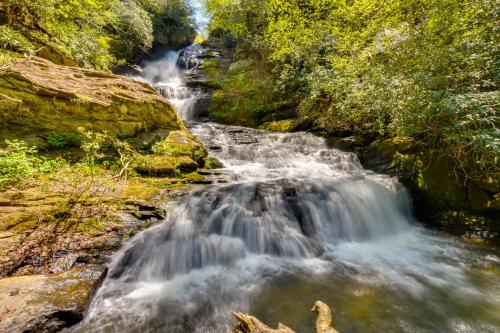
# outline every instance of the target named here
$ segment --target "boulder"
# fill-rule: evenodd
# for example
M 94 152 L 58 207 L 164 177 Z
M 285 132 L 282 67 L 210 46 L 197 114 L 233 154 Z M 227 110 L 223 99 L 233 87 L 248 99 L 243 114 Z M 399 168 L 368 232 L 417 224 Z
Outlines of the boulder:
M 129 78 L 87 69 L 57 65 L 45 59 L 35 57 L 21 60 L 0 74 L 0 136 L 8 137 L 43 136 L 48 133 L 76 131 L 80 126 L 91 130 L 106 131 L 110 134 L 125 138 L 156 128 L 178 129 L 182 126 L 178 122 L 173 106 L 163 98 L 149 85 Z
M 170 132 L 166 139 L 160 142 L 153 147 L 153 150 L 156 154 L 173 157 L 178 157 L 185 156 L 190 158 L 202 166 L 204 160 L 208 154 L 207 150 L 201 142 L 188 132 L 184 130 L 176 130 Z
M 176 170 L 187 172 L 197 171 L 198 164 L 191 158 L 187 156 L 177 156 L 177 157 L 157 155 L 144 155 L 137 158 L 136 164 L 134 170 L 140 174 L 150 176 L 167 176 L 174 177 L 176 174 Z
M 56 332 L 66 327 L 73 325 L 82 319 L 86 307 L 92 296 L 94 291 L 104 278 L 106 273 L 106 268 L 98 265 L 90 265 L 76 268 L 66 272 L 50 275 L 38 275 L 11 277 L 0 280 L 0 332 Z

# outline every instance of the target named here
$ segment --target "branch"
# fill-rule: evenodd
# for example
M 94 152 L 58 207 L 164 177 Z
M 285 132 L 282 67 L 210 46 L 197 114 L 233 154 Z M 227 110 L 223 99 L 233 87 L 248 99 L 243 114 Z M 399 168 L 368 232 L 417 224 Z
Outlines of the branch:
M 318 315 L 316 323 L 316 327 L 317 333 L 339 333 L 332 326 L 332 316 L 330 308 L 324 303 L 318 300 L 315 303 L 311 311 Z
M 272 329 L 253 316 L 237 312 L 232 313 L 239 322 L 233 330 L 232 333 L 295 333 L 292 329 L 280 323 L 278 325 L 278 329 Z M 332 326 L 332 316 L 330 308 L 324 303 L 320 301 L 316 301 L 311 311 L 317 314 L 318 316 L 316 323 L 316 329 L 317 333 L 339 333 Z
M 267 326 L 255 317 L 245 314 L 237 312 L 232 313 L 239 322 L 235 328 L 233 329 L 233 333 L 295 333 L 294 331 L 284 325 L 280 323 L 279 324 L 277 329 L 273 329 Z

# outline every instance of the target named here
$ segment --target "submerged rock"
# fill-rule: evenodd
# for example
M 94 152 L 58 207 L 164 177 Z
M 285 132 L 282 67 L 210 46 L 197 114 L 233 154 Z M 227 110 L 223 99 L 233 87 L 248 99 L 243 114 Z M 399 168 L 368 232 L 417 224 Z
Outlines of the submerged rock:
M 79 322 L 83 317 L 83 313 L 96 288 L 104 278 L 106 273 L 106 268 L 98 265 L 89 265 L 53 275 L 39 275 L 12 277 L 0 280 L 0 332 L 55 332 Z

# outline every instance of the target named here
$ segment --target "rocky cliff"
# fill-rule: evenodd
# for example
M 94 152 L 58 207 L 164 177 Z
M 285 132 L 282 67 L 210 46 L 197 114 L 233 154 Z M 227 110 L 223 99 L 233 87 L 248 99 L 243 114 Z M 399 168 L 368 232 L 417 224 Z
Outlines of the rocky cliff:
M 35 57 L 30 59 L 19 59 L 5 71 L 0 72 L 0 116 L 3 120 L 0 124 L 0 140 L 14 136 L 23 138 L 39 144 L 43 144 L 43 138 L 53 132 L 61 132 L 76 131 L 78 127 L 84 127 L 91 130 L 104 131 L 122 138 L 131 137 L 143 132 L 157 128 L 180 129 L 174 108 L 149 85 L 124 77 L 87 69 L 57 65 L 45 59 Z

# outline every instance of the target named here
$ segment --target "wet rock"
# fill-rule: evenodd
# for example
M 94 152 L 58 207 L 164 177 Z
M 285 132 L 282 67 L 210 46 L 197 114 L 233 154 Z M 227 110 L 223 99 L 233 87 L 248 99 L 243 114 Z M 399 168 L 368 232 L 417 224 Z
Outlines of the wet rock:
M 166 215 L 164 210 L 160 208 L 154 208 L 156 209 L 148 210 L 150 209 L 144 210 L 139 210 L 134 213 L 134 216 L 140 220 L 145 220 L 158 219 L 156 220 L 164 219 Z
M 73 325 L 82 319 L 84 311 L 96 288 L 104 278 L 106 273 L 106 268 L 98 265 L 91 265 L 72 269 L 67 272 L 50 275 L 39 275 L 12 277 L 0 280 L 0 332 L 57 332 L 63 328 Z
M 205 168 L 208 169 L 216 169 L 223 168 L 223 165 L 219 160 L 212 156 L 208 156 L 205 161 Z

